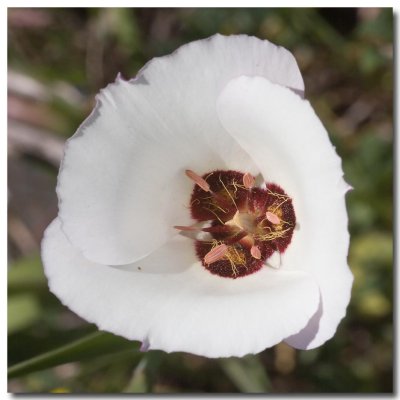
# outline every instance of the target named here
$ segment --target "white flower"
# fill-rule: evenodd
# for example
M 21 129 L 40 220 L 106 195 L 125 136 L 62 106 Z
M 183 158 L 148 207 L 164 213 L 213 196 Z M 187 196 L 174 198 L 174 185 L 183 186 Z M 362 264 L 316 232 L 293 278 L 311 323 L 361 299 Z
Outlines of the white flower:
M 135 79 L 127 81 L 120 78 L 100 92 L 93 112 L 68 142 L 58 179 L 59 215 L 47 229 L 42 245 L 42 256 L 51 291 L 69 308 L 101 329 L 144 343 L 145 347 L 168 351 L 183 351 L 210 357 L 240 356 L 259 352 L 284 340 L 295 348 L 306 349 L 317 347 L 333 336 L 349 302 L 352 278 L 346 262 L 349 242 L 345 196 L 348 186 L 344 181 L 340 158 L 336 154 L 325 130 L 308 102 L 302 99 L 303 81 L 293 56 L 285 49 L 251 36 L 216 36 L 187 44 L 169 56 L 154 59 L 143 68 Z M 281 247 L 277 241 L 286 221 L 283 206 L 263 209 L 262 231 L 254 229 L 256 210 L 235 213 L 221 221 L 217 207 L 229 209 L 241 193 L 252 197 L 257 190 L 266 198 L 266 183 L 278 184 L 284 191 L 280 198 L 294 211 L 285 239 L 288 243 Z M 208 227 L 192 219 L 193 206 L 209 200 L 216 215 L 212 224 L 244 233 L 244 241 L 228 241 L 226 231 L 220 239 L 217 234 L 201 232 L 182 227 L 180 234 L 173 226 Z M 232 187 L 215 189 L 205 173 L 228 170 L 241 172 Z M 196 246 L 190 235 L 211 244 L 203 253 Z M 250 262 L 257 267 L 250 271 Z M 211 266 L 221 265 L 213 272 Z

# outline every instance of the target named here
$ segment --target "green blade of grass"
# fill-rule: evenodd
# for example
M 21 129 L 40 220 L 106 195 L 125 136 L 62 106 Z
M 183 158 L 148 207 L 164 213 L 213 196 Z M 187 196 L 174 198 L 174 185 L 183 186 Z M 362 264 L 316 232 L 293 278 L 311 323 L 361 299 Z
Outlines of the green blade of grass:
M 226 358 L 220 360 L 220 365 L 222 369 L 236 387 L 243 393 L 262 393 L 269 392 L 271 389 L 270 381 L 266 371 L 258 356 L 254 355 L 249 355 L 242 358 Z
M 125 388 L 123 392 L 126 393 L 152 393 L 154 385 L 159 375 L 160 366 L 163 362 L 166 353 L 157 350 L 153 350 L 145 353 L 142 357 L 140 361 L 133 372 L 132 378 L 128 384 Z
M 110 333 L 98 331 L 66 345 L 11 366 L 8 370 L 8 377 L 13 378 L 67 363 L 102 356 L 106 354 L 116 353 L 125 350 L 138 351 L 140 345 L 136 342 L 133 342 Z
M 138 364 L 134 370 L 132 377 L 128 384 L 123 391 L 125 393 L 144 393 L 148 392 L 148 384 L 146 374 L 146 368 L 148 363 L 148 359 L 145 355 Z

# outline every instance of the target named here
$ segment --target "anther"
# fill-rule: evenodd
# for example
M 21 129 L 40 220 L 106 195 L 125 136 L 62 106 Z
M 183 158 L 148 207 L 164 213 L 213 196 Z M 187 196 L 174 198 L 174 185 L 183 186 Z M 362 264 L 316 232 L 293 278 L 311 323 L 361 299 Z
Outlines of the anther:
M 269 221 L 273 224 L 279 224 L 280 222 L 280 218 L 275 214 L 271 212 L 267 211 L 266 213 L 266 217 L 268 221 Z
M 204 262 L 207 264 L 210 264 L 217 261 L 221 259 L 225 256 L 228 251 L 228 246 L 224 244 L 222 244 L 215 247 L 206 254 L 204 258 Z
M 253 245 L 250 250 L 250 252 L 253 258 L 257 259 L 261 259 L 261 254 L 260 250 L 257 246 Z
M 193 181 L 202 189 L 207 192 L 210 192 L 210 187 L 208 183 L 201 177 L 191 170 L 185 170 L 185 174 Z
M 177 225 L 172 227 L 175 227 L 173 228 L 182 231 L 192 231 L 192 232 L 196 231 L 200 231 L 210 233 L 216 233 L 231 234 L 232 232 L 232 227 L 231 227 L 227 225 L 219 225 L 206 227 L 186 226 L 181 226 Z
M 248 189 L 250 189 L 254 187 L 255 182 L 255 178 L 249 173 L 245 173 L 243 176 L 243 185 Z
M 191 226 L 174 226 L 175 229 L 182 231 L 195 231 L 199 230 L 199 228 Z

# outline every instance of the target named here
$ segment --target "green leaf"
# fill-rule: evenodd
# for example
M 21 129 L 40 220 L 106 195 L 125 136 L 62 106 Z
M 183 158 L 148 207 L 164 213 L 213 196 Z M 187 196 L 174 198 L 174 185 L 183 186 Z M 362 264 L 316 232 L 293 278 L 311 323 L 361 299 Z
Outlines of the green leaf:
M 242 358 L 232 358 L 220 359 L 220 366 L 236 387 L 243 393 L 262 393 L 269 392 L 271 388 L 271 384 L 266 371 L 258 356 L 254 355 L 249 355 Z
M 133 342 L 110 333 L 98 331 L 66 345 L 12 366 L 8 370 L 8 377 L 13 378 L 33 372 L 42 370 L 63 364 L 87 359 L 94 358 L 108 354 L 120 352 L 125 350 L 137 352 L 139 347 L 138 342 Z
M 26 293 L 25 295 L 19 295 L 11 296 L 8 300 L 8 334 L 11 334 L 15 332 L 23 329 L 30 325 L 37 320 L 40 316 L 40 308 L 38 303 L 35 297 Z

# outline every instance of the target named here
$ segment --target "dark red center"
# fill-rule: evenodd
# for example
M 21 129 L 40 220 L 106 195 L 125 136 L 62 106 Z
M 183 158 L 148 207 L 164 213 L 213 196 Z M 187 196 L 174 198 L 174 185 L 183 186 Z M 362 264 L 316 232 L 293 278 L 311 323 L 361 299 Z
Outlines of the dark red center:
M 195 244 L 196 252 L 204 267 L 212 273 L 223 277 L 236 278 L 251 274 L 262 268 L 266 261 L 275 251 L 283 253 L 291 242 L 296 220 L 291 198 L 278 185 L 268 182 L 264 188 L 254 187 L 254 179 L 252 175 L 230 170 L 226 171 L 217 170 L 198 177 L 191 198 L 190 204 L 191 214 L 194 219 L 205 224 L 200 230 L 206 232 L 207 238 L 196 239 Z

